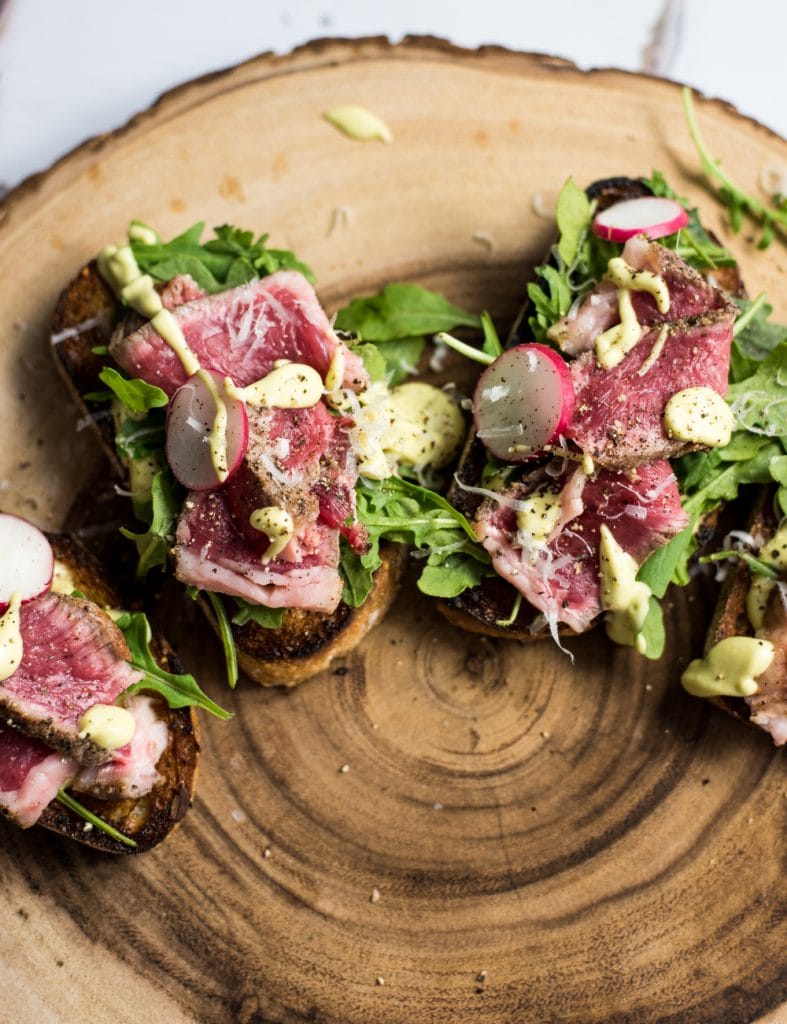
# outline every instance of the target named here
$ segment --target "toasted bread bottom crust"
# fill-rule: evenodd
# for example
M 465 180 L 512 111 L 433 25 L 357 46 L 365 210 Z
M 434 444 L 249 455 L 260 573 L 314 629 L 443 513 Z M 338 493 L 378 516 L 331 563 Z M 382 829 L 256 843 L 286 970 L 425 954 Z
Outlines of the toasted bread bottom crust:
M 350 653 L 371 628 L 385 615 L 395 598 L 406 562 L 407 552 L 401 545 L 382 545 L 380 552 L 382 563 L 375 574 L 372 590 L 361 608 L 351 608 L 342 602 L 332 615 L 298 609 L 286 609 L 281 627 L 269 630 L 252 622 L 239 626 L 233 626 L 239 665 L 248 676 L 260 685 L 294 687 L 328 668 L 334 659 Z M 209 603 L 200 596 L 198 603 L 218 634 L 218 625 Z
M 54 800 L 45 810 L 38 823 L 50 830 L 102 851 L 119 854 L 142 853 L 163 841 L 191 806 L 198 773 L 199 738 L 196 715 L 193 708 L 170 709 L 162 697 L 156 696 L 156 711 L 166 721 L 170 735 L 170 743 L 157 764 L 160 780 L 148 795 L 134 799 L 99 799 L 80 793 L 79 802 L 135 841 L 137 847 L 127 847 L 96 828 L 85 829 L 85 821 Z M 102 565 L 72 537 L 60 534 L 49 534 L 49 539 L 57 559 L 70 569 L 77 588 L 98 604 L 108 608 L 118 608 L 122 600 L 105 576 Z M 183 672 L 183 667 L 164 639 L 155 635 L 151 646 L 158 663 L 169 672 Z

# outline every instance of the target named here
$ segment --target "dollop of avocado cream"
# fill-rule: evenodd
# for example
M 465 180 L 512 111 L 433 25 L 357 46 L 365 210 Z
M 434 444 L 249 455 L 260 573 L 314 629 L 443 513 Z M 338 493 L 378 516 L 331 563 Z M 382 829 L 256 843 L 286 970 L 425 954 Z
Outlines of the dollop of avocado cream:
M 456 453 L 463 440 L 465 431 L 464 419 L 457 405 L 446 393 L 431 385 L 416 381 L 400 384 L 391 391 L 386 402 L 390 422 L 383 440 L 383 448 L 396 456 L 397 460 L 418 470 L 443 468 Z
M 641 631 L 647 616 L 651 594 L 650 588 L 643 582 L 636 580 L 638 566 L 634 558 L 621 548 L 606 525 L 600 527 L 600 544 L 601 606 L 607 613 L 605 622 L 607 635 L 613 642 L 634 647 L 640 653 L 644 655 L 646 644 Z
M 772 663 L 775 651 L 773 644 L 766 640 L 753 637 L 728 637 L 713 646 L 705 658 L 693 660 L 682 674 L 681 681 L 684 688 L 692 695 L 704 698 L 722 696 L 745 697 L 755 694 L 758 688 L 756 680 Z
M 261 559 L 262 563 L 266 564 L 276 557 L 287 545 L 294 535 L 294 524 L 291 516 L 285 509 L 279 506 L 267 506 L 253 511 L 250 516 L 250 523 L 253 528 L 263 533 L 268 537 L 270 544 Z
M 78 722 L 79 738 L 90 738 L 96 745 L 108 750 L 114 750 L 124 746 L 131 741 L 136 730 L 136 721 L 131 713 L 126 709 L 116 705 L 109 705 L 98 703 L 87 709 Z
M 729 443 L 734 426 L 734 419 L 731 409 L 720 395 L 709 387 L 691 387 L 678 392 L 672 396 L 666 404 L 663 416 L 663 423 L 668 435 L 673 438 L 710 447 L 721 447 Z
M 595 340 L 596 359 L 601 367 L 608 370 L 617 366 L 642 337 L 643 330 L 637 319 L 632 300 L 632 291 L 644 291 L 652 295 L 660 312 L 664 315 L 670 308 L 669 292 L 663 277 L 646 270 L 637 270 L 626 263 L 622 257 L 614 257 L 609 260 L 606 277 L 616 285 L 620 323 L 597 336 Z
M 321 400 L 323 392 L 323 382 L 318 372 L 310 365 L 294 362 L 286 362 L 281 365 L 276 366 L 264 377 L 245 387 L 237 387 L 229 378 L 225 378 L 225 391 L 230 397 L 238 399 L 252 406 L 259 407 L 295 409 L 313 407 Z
M 547 484 L 543 484 L 519 502 L 516 514 L 517 531 L 528 534 L 533 546 L 542 546 L 546 544 L 561 515 L 562 509 L 562 493 L 551 488 Z
M 20 629 L 20 618 L 21 596 L 19 592 L 13 592 L 7 609 L 0 619 L 0 680 L 4 680 L 12 676 L 21 663 L 23 656 L 23 642 Z

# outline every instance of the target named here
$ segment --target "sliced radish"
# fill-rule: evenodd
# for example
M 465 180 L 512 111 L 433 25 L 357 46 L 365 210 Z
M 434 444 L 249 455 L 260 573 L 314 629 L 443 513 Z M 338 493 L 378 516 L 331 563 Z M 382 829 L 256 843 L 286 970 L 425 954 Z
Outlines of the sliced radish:
M 36 527 L 24 519 L 8 513 L 0 513 L 0 614 L 6 610 L 13 594 L 18 592 L 23 603 L 32 600 L 49 590 L 54 572 L 54 554 L 47 537 Z
M 573 414 L 575 395 L 569 367 L 558 353 L 544 345 L 534 343 L 521 345 L 507 350 L 480 375 L 473 398 L 474 417 L 477 435 L 491 453 L 501 460 L 516 462 L 528 459 L 556 440 L 566 427 Z
M 166 428 L 166 456 L 177 480 L 189 490 L 200 491 L 217 487 L 230 478 L 240 465 L 248 445 L 248 418 L 245 404 L 241 400 L 229 397 L 225 392 L 223 375 L 216 370 L 206 370 L 214 382 L 219 396 L 225 406 L 227 414 L 226 439 L 226 475 L 222 481 L 213 463 L 210 436 L 217 410 L 216 404 L 204 379 L 198 373 L 193 375 L 174 394 L 169 404 Z
M 674 233 L 689 224 L 689 216 L 685 209 L 674 200 L 666 197 L 644 196 L 615 203 L 595 216 L 592 226 L 594 233 L 604 239 L 616 242 L 624 242 L 629 238 L 638 234 L 644 234 L 651 239 L 657 239 Z

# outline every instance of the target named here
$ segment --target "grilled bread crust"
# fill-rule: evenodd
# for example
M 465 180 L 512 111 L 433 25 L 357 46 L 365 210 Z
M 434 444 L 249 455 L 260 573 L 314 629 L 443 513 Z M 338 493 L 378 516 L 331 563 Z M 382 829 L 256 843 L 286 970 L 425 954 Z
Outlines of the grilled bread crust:
M 750 570 L 742 559 L 729 563 L 706 638 L 705 656 L 715 644 L 728 637 L 753 635 L 753 631 L 746 607 L 747 596 L 752 580 Z M 771 537 L 778 527 L 779 518 L 774 507 L 774 497 L 771 487 L 762 487 L 751 507 L 751 513 L 746 529 L 753 536 Z M 744 697 L 720 696 L 710 699 L 714 704 L 730 714 L 746 722 L 750 722 L 750 708 Z
M 199 738 L 194 708 L 170 709 L 163 697 L 154 694 L 157 715 L 167 723 L 171 741 L 156 766 L 161 778 L 149 794 L 136 798 L 99 799 L 80 793 L 78 801 L 137 843 L 136 847 L 128 847 L 97 828 L 85 828 L 85 820 L 54 800 L 43 812 L 39 824 L 54 832 L 101 851 L 116 854 L 142 853 L 156 846 L 167 837 L 191 806 L 197 778 L 199 754 Z M 116 608 L 123 604 L 108 579 L 103 565 L 74 539 L 65 534 L 48 534 L 55 557 L 67 567 L 74 580 L 76 588 L 101 607 Z M 154 633 L 151 649 L 159 665 L 168 672 L 179 673 L 184 669 L 164 638 Z
M 515 618 L 510 622 L 518 592 L 513 586 L 500 578 L 490 577 L 451 600 L 437 602 L 438 609 L 450 623 L 470 632 L 528 642 L 551 636 L 546 629 L 531 630 L 538 612 L 523 599 Z M 616 177 L 595 182 L 586 189 L 589 198 L 596 200 L 598 209 L 604 209 L 616 202 L 652 194 L 642 180 L 625 177 Z M 471 429 L 455 476 L 466 484 L 478 487 L 486 460 L 486 450 Z M 448 493 L 448 500 L 472 522 L 483 498 L 460 488 L 455 482 Z M 737 266 L 715 269 L 711 274 L 713 283 L 734 295 L 745 297 L 745 290 Z M 525 302 L 507 339 L 507 348 L 528 341 L 527 322 L 529 306 Z M 558 630 L 560 636 L 576 636 L 577 632 L 561 625 Z M 597 623 L 598 619 L 587 626 L 587 631 Z
M 361 608 L 352 608 L 342 602 L 332 614 L 296 609 L 285 610 L 282 626 L 275 628 L 265 628 L 253 622 L 232 626 L 240 666 L 251 679 L 263 686 L 293 686 L 326 669 L 334 658 L 348 654 L 388 610 L 397 592 L 406 555 L 400 545 L 381 545 L 382 566 L 375 574 L 372 592 Z M 104 389 L 98 376 L 108 357 L 95 352 L 108 344 L 112 331 L 121 318 L 122 309 L 92 262 L 83 267 L 59 297 L 53 317 L 53 352 L 56 363 L 73 398 L 86 416 L 95 412 L 95 405 L 87 406 L 83 395 Z M 90 417 L 117 480 L 124 481 L 125 471 L 115 452 L 112 417 Z M 207 601 L 199 604 L 218 633 L 218 626 Z

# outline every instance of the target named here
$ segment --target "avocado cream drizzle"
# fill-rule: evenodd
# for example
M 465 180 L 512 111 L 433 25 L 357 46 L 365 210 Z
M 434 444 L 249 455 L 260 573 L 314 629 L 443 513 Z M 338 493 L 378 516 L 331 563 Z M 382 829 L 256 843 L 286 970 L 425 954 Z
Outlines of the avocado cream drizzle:
M 721 396 L 711 388 L 702 386 L 684 389 L 672 395 L 665 407 L 663 417 L 664 427 L 669 437 L 684 441 L 709 447 L 721 447 L 729 443 L 734 426 L 734 417 L 730 408 Z
M 606 621 L 607 635 L 616 643 L 635 647 L 640 654 L 645 654 L 645 639 L 641 632 L 647 615 L 651 593 L 650 589 L 644 582 L 635 580 L 639 568 L 633 557 L 621 548 L 606 525 L 600 527 L 600 546 L 599 550 L 601 583 L 600 588 L 602 609 L 607 612 Z
M 670 297 L 666 284 L 661 276 L 646 270 L 637 270 L 626 263 L 622 256 L 609 259 L 606 277 L 616 285 L 620 323 L 597 336 L 595 340 L 596 357 L 602 368 L 609 370 L 617 366 L 641 338 L 643 330 L 637 319 L 632 300 L 632 291 L 645 291 L 655 299 L 658 311 L 664 314 L 670 309 Z
M 286 510 L 279 506 L 269 506 L 254 510 L 250 516 L 250 523 L 253 528 L 263 533 L 268 537 L 270 544 L 261 559 L 262 564 L 267 564 L 282 552 L 294 535 L 294 526 L 292 518 Z
M 691 694 L 700 697 L 717 697 L 721 696 L 744 697 L 752 696 L 759 689 L 756 680 L 772 663 L 775 652 L 773 644 L 766 640 L 753 637 L 736 637 L 724 638 L 712 647 L 705 658 L 692 660 L 681 677 L 682 686 Z
M 560 519 L 562 510 L 562 492 L 556 491 L 548 485 L 543 485 L 519 502 L 516 515 L 517 530 L 529 535 L 533 546 L 542 547 L 547 543 L 552 532 Z
M 123 707 L 98 703 L 88 708 L 78 721 L 78 737 L 82 739 L 88 738 L 99 747 L 108 750 L 116 750 L 130 742 L 136 732 L 136 721 L 131 713 Z
M 142 315 L 149 318 L 152 326 L 179 359 L 187 376 L 197 375 L 205 386 L 216 409 L 210 433 L 211 461 L 218 480 L 223 483 L 228 476 L 227 439 L 227 411 L 225 402 L 212 375 L 200 367 L 198 358 L 190 348 L 179 324 L 171 312 L 164 308 L 150 276 L 142 274 L 130 246 L 106 246 L 99 256 L 98 260 L 100 272 L 112 285 L 122 300 Z
M 240 400 L 252 406 L 259 407 L 296 409 L 314 407 L 320 400 L 324 391 L 322 379 L 317 371 L 307 364 L 284 361 L 276 366 L 264 377 L 245 387 L 238 387 L 229 378 L 225 378 L 225 390 L 229 397 Z
M 20 616 L 21 596 L 19 592 L 13 592 L 7 610 L 0 619 L 0 680 L 4 680 L 12 676 L 21 663 L 23 656 L 23 642 L 20 629 Z

